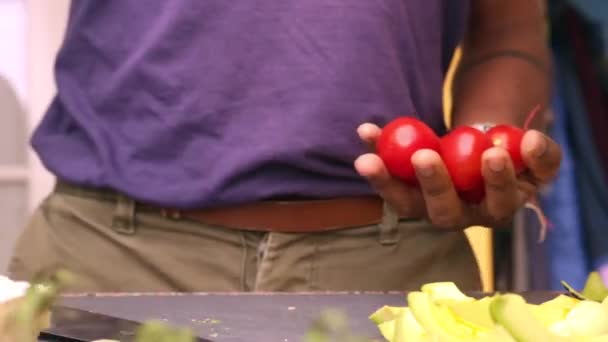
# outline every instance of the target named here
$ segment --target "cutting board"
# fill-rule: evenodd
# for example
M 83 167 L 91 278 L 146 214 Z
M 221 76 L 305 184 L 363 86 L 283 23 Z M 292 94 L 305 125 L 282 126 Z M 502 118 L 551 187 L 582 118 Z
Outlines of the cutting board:
M 353 330 L 362 335 L 381 340 L 375 325 L 369 321 L 368 316 L 377 309 L 384 305 L 405 306 L 405 293 L 371 293 L 283 294 L 279 293 L 265 294 L 189 294 L 173 293 L 171 294 L 104 294 L 69 296 L 62 299 L 61 304 L 141 322 L 150 319 L 159 319 L 176 326 L 190 327 L 201 336 L 213 341 L 248 342 L 291 342 L 300 341 L 314 319 L 318 317 L 322 310 L 330 308 L 339 310 L 346 314 Z M 538 303 L 554 297 L 556 293 L 537 293 L 523 294 L 531 302 Z

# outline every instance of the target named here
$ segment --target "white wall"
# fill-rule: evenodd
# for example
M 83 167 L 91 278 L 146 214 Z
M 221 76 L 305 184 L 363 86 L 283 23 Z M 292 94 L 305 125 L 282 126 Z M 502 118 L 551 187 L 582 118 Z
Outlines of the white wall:
M 52 70 L 56 52 L 61 42 L 65 28 L 69 0 L 0 0 L 0 274 L 4 274 L 16 239 L 31 213 L 52 188 L 54 179 L 43 167 L 29 146 L 28 142 L 32 131 L 44 113 L 55 91 Z
M 2 45 L 0 55 L 0 74 L 4 76 L 14 87 L 20 100 L 25 100 L 26 92 L 26 63 L 25 65 L 26 51 L 25 47 L 26 41 L 26 24 L 25 7 L 22 1 L 18 0 L 0 0 L 0 40 Z
M 55 59 L 55 55 L 61 43 L 67 21 L 67 14 L 70 0 L 25 0 L 28 18 L 27 52 L 28 72 L 28 92 L 27 101 L 29 117 L 29 127 L 30 133 L 44 113 L 56 90 L 52 70 Z M 52 188 L 54 179 L 43 167 L 36 156 L 30 150 L 29 159 L 29 178 L 30 182 L 29 193 L 29 211 L 33 210 Z
M 4 272 L 12 246 L 26 217 L 27 199 L 27 154 L 25 145 L 26 137 L 26 114 L 24 110 L 24 105 L 26 101 L 27 87 L 26 73 L 27 69 L 25 44 L 26 34 L 25 7 L 21 0 L 0 0 L 0 273 Z

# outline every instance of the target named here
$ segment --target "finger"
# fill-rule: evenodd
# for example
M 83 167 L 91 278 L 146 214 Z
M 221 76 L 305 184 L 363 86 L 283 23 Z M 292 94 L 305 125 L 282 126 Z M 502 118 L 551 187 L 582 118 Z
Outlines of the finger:
M 462 225 L 465 212 L 464 206 L 453 185 L 449 174 L 438 153 L 432 150 L 422 149 L 413 154 L 411 161 L 414 166 L 421 190 L 424 198 L 428 216 L 431 222 L 438 226 L 446 228 L 456 228 Z
M 377 140 L 381 133 L 381 129 L 377 125 L 369 123 L 365 123 L 358 126 L 357 132 L 361 140 L 365 142 L 373 153 L 375 149 L 375 145 Z
M 562 157 L 561 149 L 557 143 L 539 131 L 531 130 L 526 132 L 522 140 L 521 146 L 523 159 L 534 177 L 541 183 L 546 183 L 552 180 L 558 172 Z
M 524 192 L 520 191 L 514 168 L 507 151 L 502 148 L 490 148 L 483 153 L 482 158 L 482 172 L 485 182 L 486 196 L 484 204 L 486 215 L 494 221 L 498 222 L 511 217 L 516 210 L 524 203 L 526 196 Z
M 538 187 L 533 183 L 526 181 L 518 180 L 518 188 L 520 192 L 524 197 L 524 201 L 528 200 L 537 194 L 538 190 Z
M 380 196 L 385 200 L 402 215 L 406 217 L 413 218 L 423 217 L 425 212 L 424 205 L 421 194 L 401 181 L 392 177 L 389 173 L 381 159 L 375 154 L 370 153 L 362 155 L 355 160 L 355 168 L 360 175 L 365 178 Z
M 518 183 L 518 187 L 522 193 L 526 194 L 526 200 L 531 198 L 537 194 L 538 190 L 538 181 L 531 172 L 530 170 L 527 170 L 517 175 Z

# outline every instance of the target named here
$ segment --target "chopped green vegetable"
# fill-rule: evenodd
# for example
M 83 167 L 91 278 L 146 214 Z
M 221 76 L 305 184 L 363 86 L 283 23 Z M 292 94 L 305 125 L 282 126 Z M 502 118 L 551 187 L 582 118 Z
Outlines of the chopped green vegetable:
M 529 341 L 558 342 L 608 342 L 608 290 L 597 272 L 588 276 L 584 289 L 580 292 L 563 282 L 569 294 L 561 294 L 539 305 L 527 303 L 522 296 L 514 293 L 498 294 L 477 299 L 466 296 L 452 283 L 432 283 L 423 285 L 420 291 L 410 292 L 407 297 L 408 306 L 401 307 L 387 306 L 382 307 L 369 316 L 370 320 L 377 325 L 379 330 L 387 341 L 396 342 L 458 341 L 463 342 L 525 342 Z M 407 320 L 409 311 L 411 315 L 412 321 Z
M 42 327 L 41 319 L 50 308 L 62 291 L 74 281 L 73 275 L 65 270 L 59 270 L 45 278 L 39 277 L 32 282 L 21 301 L 6 317 L 6 321 L 2 323 L 2 327 L 3 341 L 34 342 L 38 341 L 38 336 Z
M 317 319 L 313 323 L 311 327 L 304 337 L 304 342 L 371 342 L 369 338 L 356 335 L 353 333 L 349 325 L 347 316 L 343 312 L 332 309 L 328 309 L 323 311 Z
M 141 326 L 136 335 L 135 342 L 194 342 L 194 334 L 188 329 L 173 328 L 158 320 L 153 320 L 147 322 Z
M 608 297 L 608 288 L 603 282 L 602 278 L 598 272 L 593 272 L 589 274 L 582 292 L 577 292 L 574 288 L 564 281 L 561 282 L 562 286 L 573 296 L 579 299 L 584 300 L 589 300 L 598 302 L 602 302 L 606 298 Z

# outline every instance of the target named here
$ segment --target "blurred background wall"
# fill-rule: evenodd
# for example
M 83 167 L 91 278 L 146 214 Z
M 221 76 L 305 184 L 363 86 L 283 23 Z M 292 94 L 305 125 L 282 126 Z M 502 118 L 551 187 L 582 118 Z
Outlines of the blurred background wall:
M 16 237 L 30 212 L 51 189 L 53 178 L 41 165 L 29 148 L 27 141 L 29 134 L 42 115 L 55 90 L 51 72 L 55 53 L 60 44 L 66 22 L 69 0 L 0 0 L 0 238 L 0 274 L 3 274 Z

